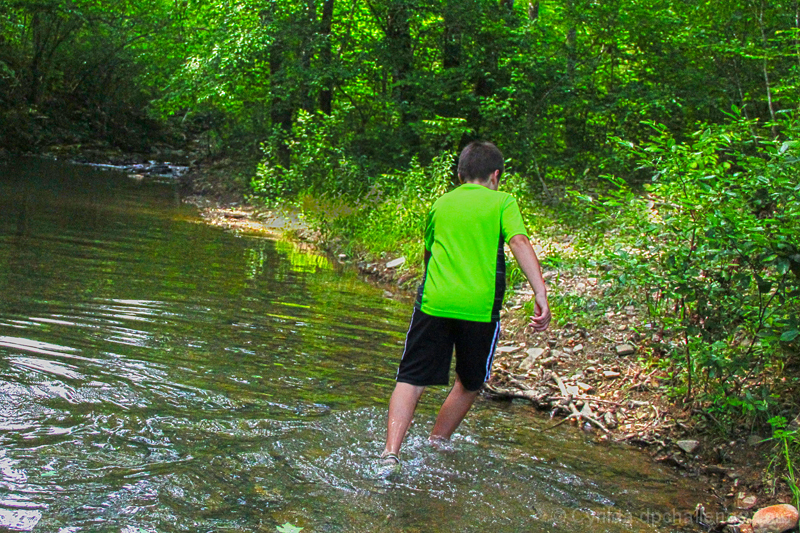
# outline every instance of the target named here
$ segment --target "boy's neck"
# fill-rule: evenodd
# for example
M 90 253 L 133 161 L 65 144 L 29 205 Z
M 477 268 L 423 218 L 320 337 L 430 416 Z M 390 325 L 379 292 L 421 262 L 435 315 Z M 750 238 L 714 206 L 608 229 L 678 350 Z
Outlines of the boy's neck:
M 474 184 L 483 186 L 491 190 L 498 191 L 500 171 L 495 171 L 485 180 L 467 180 L 463 182 L 466 184 Z

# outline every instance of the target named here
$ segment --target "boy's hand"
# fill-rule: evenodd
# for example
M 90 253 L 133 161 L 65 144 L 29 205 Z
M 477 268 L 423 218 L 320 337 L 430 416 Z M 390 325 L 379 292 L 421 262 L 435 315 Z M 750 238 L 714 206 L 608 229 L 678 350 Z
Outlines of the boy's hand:
M 551 314 L 546 296 L 541 297 L 537 295 L 535 299 L 535 303 L 534 314 L 530 324 L 533 329 L 538 332 L 543 331 L 547 329 L 551 320 Z
M 543 331 L 548 327 L 551 320 L 551 314 L 547 300 L 545 284 L 541 272 L 541 268 L 537 257 L 528 237 L 522 234 L 519 234 L 512 237 L 509 241 L 509 246 L 517 261 L 532 287 L 535 294 L 535 305 L 534 314 L 532 318 L 531 325 L 536 332 Z

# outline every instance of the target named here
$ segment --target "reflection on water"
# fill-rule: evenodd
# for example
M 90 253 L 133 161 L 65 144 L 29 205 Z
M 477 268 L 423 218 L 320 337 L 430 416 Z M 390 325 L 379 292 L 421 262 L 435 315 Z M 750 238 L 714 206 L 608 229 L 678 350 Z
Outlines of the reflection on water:
M 324 257 L 303 253 L 290 243 L 235 236 L 198 224 L 193 212 L 181 206 L 171 183 L 130 180 L 119 173 L 24 158 L 0 168 L 0 425 L 0 528 L 53 532 L 102 531 L 273 531 L 286 521 L 311 531 L 532 531 L 678 531 L 670 522 L 701 499 L 697 488 L 654 465 L 633 450 L 598 445 L 569 429 L 544 433 L 526 405 L 479 402 L 454 441 L 453 452 L 437 452 L 426 445 L 426 433 L 446 390 L 435 390 L 424 398 L 409 440 L 403 472 L 392 482 L 374 480 L 375 459 L 382 447 L 386 405 L 407 322 L 409 306 L 382 298 L 382 292 L 334 269 Z

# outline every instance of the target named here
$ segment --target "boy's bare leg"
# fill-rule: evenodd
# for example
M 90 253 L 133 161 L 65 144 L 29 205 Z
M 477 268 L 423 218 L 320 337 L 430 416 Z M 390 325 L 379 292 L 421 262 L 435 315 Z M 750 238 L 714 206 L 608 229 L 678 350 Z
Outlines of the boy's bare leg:
M 387 435 L 385 449 L 382 456 L 389 454 L 399 454 L 402 442 L 411 423 L 417 403 L 425 387 L 412 385 L 407 383 L 398 382 L 391 397 L 389 406 Z
M 439 412 L 433 429 L 431 435 L 431 441 L 442 440 L 448 440 L 460 424 L 471 407 L 477 396 L 479 391 L 469 391 L 463 386 L 458 377 L 456 377 L 455 383 Z

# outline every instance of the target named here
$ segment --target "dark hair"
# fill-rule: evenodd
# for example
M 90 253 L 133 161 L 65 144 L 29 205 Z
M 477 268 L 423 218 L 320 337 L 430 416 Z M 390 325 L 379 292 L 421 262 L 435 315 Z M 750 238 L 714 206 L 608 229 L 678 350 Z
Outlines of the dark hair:
M 497 170 L 502 174 L 504 167 L 504 160 L 502 152 L 491 142 L 481 141 L 473 141 L 466 146 L 462 151 L 459 157 L 458 168 L 458 173 L 463 181 L 478 181 L 483 182 L 487 181 L 491 174 Z

